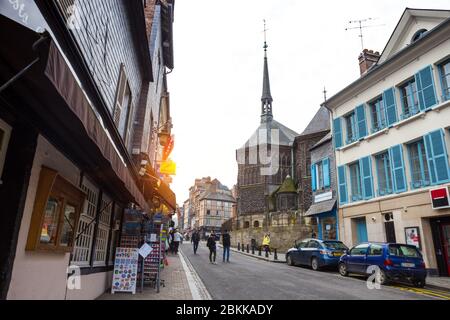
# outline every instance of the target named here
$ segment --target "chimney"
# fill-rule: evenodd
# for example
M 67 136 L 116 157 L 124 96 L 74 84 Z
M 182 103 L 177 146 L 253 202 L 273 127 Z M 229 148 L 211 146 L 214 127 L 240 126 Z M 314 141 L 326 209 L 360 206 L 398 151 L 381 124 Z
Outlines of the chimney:
M 380 55 L 378 51 L 377 52 L 373 52 L 373 50 L 364 49 L 362 53 L 358 56 L 360 70 L 360 74 L 361 76 L 368 72 L 368 71 L 373 65 L 377 63 L 380 57 Z

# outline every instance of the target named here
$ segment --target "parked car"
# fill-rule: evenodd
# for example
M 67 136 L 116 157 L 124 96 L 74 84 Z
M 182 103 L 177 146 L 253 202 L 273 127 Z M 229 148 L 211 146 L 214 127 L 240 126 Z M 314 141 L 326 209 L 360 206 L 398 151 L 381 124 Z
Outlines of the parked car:
M 321 240 L 313 238 L 309 239 L 305 239 L 295 244 L 295 246 L 287 251 L 286 256 L 287 265 L 303 265 L 310 266 L 314 271 L 326 266 L 332 266 L 337 267 L 340 257 L 349 249 L 341 241 L 333 240 Z
M 379 268 L 379 280 L 380 284 L 384 284 L 390 281 L 398 281 L 407 280 L 413 283 L 417 287 L 424 287 L 426 280 L 426 273 L 425 264 L 421 253 L 415 246 L 411 245 L 395 243 L 363 243 L 355 246 L 344 255 L 340 259 L 338 268 L 339 272 L 342 276 L 346 276 L 350 273 L 368 275 L 374 273 L 374 267 L 369 266 L 375 266 Z

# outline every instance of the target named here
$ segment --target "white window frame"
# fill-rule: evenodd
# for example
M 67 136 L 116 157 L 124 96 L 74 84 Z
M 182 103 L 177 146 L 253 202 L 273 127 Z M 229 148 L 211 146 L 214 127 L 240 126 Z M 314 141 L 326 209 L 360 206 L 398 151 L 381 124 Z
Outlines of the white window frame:
M 105 266 L 106 264 L 107 255 L 109 244 L 109 235 L 111 227 L 111 220 L 113 204 L 112 202 L 112 198 L 103 193 L 101 201 L 101 206 L 100 210 L 104 210 L 100 214 L 98 222 L 98 228 L 95 240 L 95 248 L 93 266 Z
M 0 136 L 1 141 L 0 142 L 0 186 L 2 183 L 1 179 L 4 165 L 4 164 L 6 157 L 7 150 L 11 134 L 12 127 L 7 124 L 6 122 L 1 119 L 0 120 L 0 131 L 3 133 Z
M 73 259 L 71 264 L 80 266 L 81 267 L 89 267 L 91 259 L 92 243 L 94 239 L 95 223 L 96 225 L 95 218 L 97 211 L 98 198 L 100 190 L 86 177 L 83 178 L 81 189 L 87 193 L 84 205 L 80 217 L 77 233 L 78 240 L 74 243 Z M 85 230 L 83 229 L 90 223 L 89 227 Z M 79 235 L 81 231 L 83 234 Z

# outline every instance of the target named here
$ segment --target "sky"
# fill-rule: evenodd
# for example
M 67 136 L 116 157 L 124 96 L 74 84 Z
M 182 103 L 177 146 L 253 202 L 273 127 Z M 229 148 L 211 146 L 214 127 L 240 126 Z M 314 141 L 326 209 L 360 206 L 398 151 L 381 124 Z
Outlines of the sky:
M 175 144 L 172 158 L 177 164 L 177 173 L 171 186 L 177 197 L 177 202 L 180 206 L 189 196 L 189 187 L 194 184 L 194 179 L 209 176 L 218 179 L 230 188 L 237 182 L 237 167 L 235 150 L 243 145 L 260 124 L 263 65 L 264 18 L 267 24 L 268 59 L 274 119 L 300 134 L 317 111 L 323 100 L 324 85 L 329 98 L 359 77 L 358 55 L 362 51 L 358 29 L 344 30 L 358 25 L 348 21 L 372 18 L 362 24 L 372 26 L 363 29 L 364 47 L 381 53 L 405 8 L 450 9 L 450 0 L 382 0 L 372 1 L 340 0 L 318 0 L 312 1 L 290 0 L 176 0 L 175 5 L 174 42 L 175 69 L 168 77 Z

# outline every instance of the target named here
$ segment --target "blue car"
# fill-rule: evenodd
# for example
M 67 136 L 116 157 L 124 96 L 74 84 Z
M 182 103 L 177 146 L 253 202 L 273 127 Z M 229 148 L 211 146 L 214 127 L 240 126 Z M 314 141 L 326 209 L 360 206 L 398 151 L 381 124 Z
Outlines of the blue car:
M 321 240 L 313 238 L 309 239 L 305 239 L 298 243 L 297 242 L 293 248 L 290 248 L 286 254 L 286 260 L 288 265 L 301 265 L 310 266 L 313 270 L 317 270 L 323 267 L 332 266 L 336 267 L 338 265 L 340 257 L 349 249 L 341 241 L 331 240 Z
M 364 275 L 369 275 L 379 270 L 378 280 L 380 284 L 384 284 L 390 281 L 402 281 L 407 280 L 417 287 L 424 287 L 426 279 L 426 270 L 424 261 L 421 253 L 415 246 L 411 245 L 395 243 L 361 243 L 354 247 L 341 257 L 338 268 L 339 272 L 342 276 L 346 276 L 350 273 L 354 273 Z

